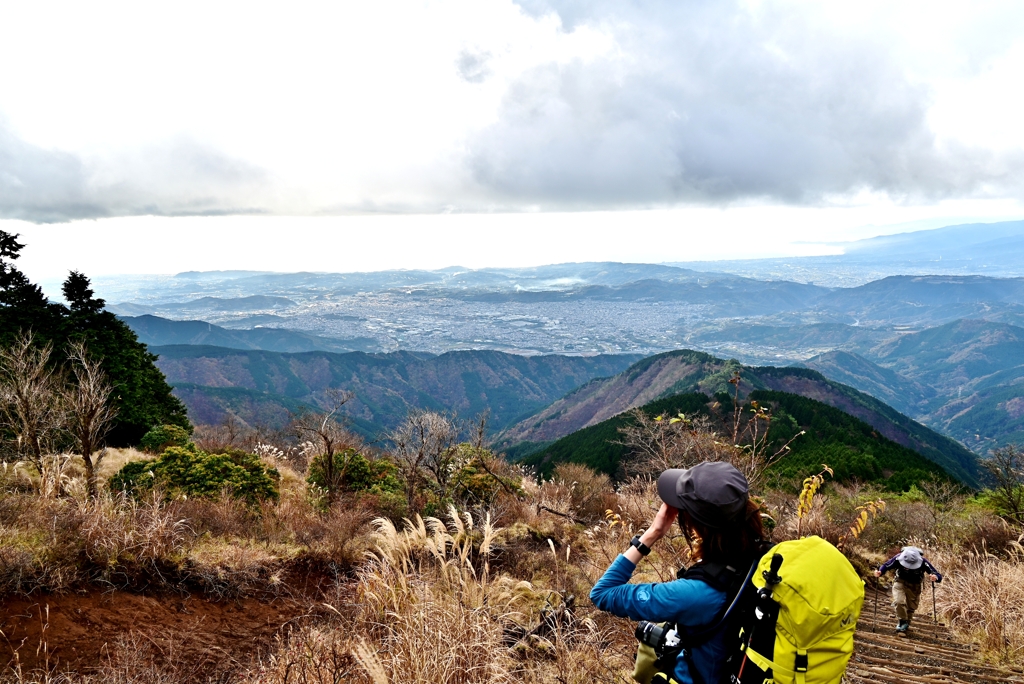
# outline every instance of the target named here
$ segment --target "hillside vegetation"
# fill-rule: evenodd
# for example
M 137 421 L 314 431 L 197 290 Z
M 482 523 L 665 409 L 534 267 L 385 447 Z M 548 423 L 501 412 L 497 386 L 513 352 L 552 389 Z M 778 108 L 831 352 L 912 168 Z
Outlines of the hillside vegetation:
M 756 390 L 772 390 L 807 397 L 831 406 L 864 422 L 884 437 L 925 457 L 959 480 L 974 486 L 979 484 L 978 458 L 960 444 L 916 422 L 871 396 L 805 368 L 746 367 L 733 360 L 723 360 L 699 352 L 680 350 L 650 357 L 641 361 L 614 377 L 592 381 L 533 415 L 518 422 L 500 435 L 496 444 L 505 449 L 520 443 L 547 444 L 584 428 L 591 427 L 631 409 L 681 393 L 696 392 L 712 396 L 730 392 L 729 380 L 734 372 L 741 372 L 743 397 Z
M 807 360 L 804 365 L 880 398 L 925 424 L 961 441 L 980 453 L 1015 442 L 1024 430 L 1024 416 L 1014 408 L 1024 397 L 1024 328 L 1002 323 L 980 320 L 959 320 L 938 327 L 904 335 L 862 351 L 862 355 L 844 352 L 830 352 Z
M 29 470 L 0 472 L 0 602 L 0 627 L 10 646 L 0 678 L 21 683 L 151 682 L 155 684 L 330 682 L 432 684 L 436 682 L 595 682 L 610 684 L 628 681 L 636 651 L 633 623 L 596 610 L 584 596 L 633 535 L 648 526 L 660 500 L 648 476 L 633 477 L 613 488 L 608 478 L 579 464 L 558 464 L 549 480 L 539 480 L 459 436 L 445 416 L 418 413 L 407 417 L 387 451 L 367 447 L 335 425 L 329 441 L 265 443 L 249 432 L 219 446 L 191 444 L 179 429 L 157 430 L 146 441 L 157 453 L 117 451 L 97 497 L 85 497 L 75 456 L 53 490 Z M 917 539 L 955 588 L 938 592 L 938 614 L 958 641 L 973 643 L 984 664 L 963 659 L 958 668 L 976 668 L 994 681 L 1009 681 L 1024 652 L 1024 623 L 1013 608 L 1023 600 L 1017 536 L 1022 512 L 1006 510 L 995 491 L 972 497 L 938 477 L 904 494 L 863 481 L 849 488 L 828 480 L 796 501 L 800 478 L 820 471 L 784 457 L 796 480 L 765 478 L 766 453 L 721 442 L 696 420 L 683 430 L 708 451 L 698 456 L 731 462 L 744 470 L 768 520 L 773 542 L 814 533 L 840 546 L 862 576 L 907 540 Z M 783 428 L 784 417 L 817 431 L 806 444 L 871 446 L 883 473 L 894 446 L 871 434 L 871 429 L 818 402 L 779 393 L 762 393 Z M 664 582 L 693 560 L 684 537 L 672 533 L 638 566 L 635 581 Z M 704 395 L 675 397 L 662 407 L 729 412 L 723 396 L 713 409 Z M 669 449 L 663 455 L 677 466 L 692 462 L 697 454 Z M 842 454 L 817 448 L 805 453 L 807 461 Z M 856 460 L 848 462 L 864 473 L 874 465 Z M 213 481 L 222 475 L 230 483 L 219 489 Z
M 772 474 L 782 482 L 798 479 L 825 463 L 832 467 L 836 481 L 870 482 L 893 491 L 902 491 L 934 477 L 948 478 L 949 474 L 940 466 L 914 451 L 887 439 L 866 423 L 822 402 L 787 393 L 767 390 L 754 390 L 745 400 L 757 403 L 770 408 L 770 440 L 764 447 L 773 454 L 788 444 L 785 456 L 772 466 Z M 540 446 L 520 461 L 549 476 L 559 463 L 579 463 L 620 479 L 625 476 L 624 464 L 635 455 L 622 428 L 636 424 L 635 412 L 628 412 L 572 433 L 547 446 Z M 692 419 L 702 415 L 723 440 L 728 441 L 732 418 L 732 403 L 728 395 L 722 393 L 713 399 L 702 393 L 686 393 L 651 402 L 637 409 L 651 418 L 662 416 L 670 418 L 682 413 Z M 751 411 L 748 402 L 743 411 Z
M 498 430 L 594 378 L 615 375 L 638 359 L 637 355 L 557 356 L 527 356 L 490 351 L 460 351 L 438 355 L 408 352 L 383 354 L 314 352 L 294 354 L 200 346 L 183 345 L 152 348 L 159 357 L 157 363 L 188 408 L 195 423 L 218 424 L 229 414 L 251 426 L 282 427 L 301 406 L 318 407 L 327 389 L 343 389 L 355 395 L 345 409 L 356 430 L 370 438 L 395 425 L 411 408 L 454 411 L 468 418 L 488 411 L 490 424 Z

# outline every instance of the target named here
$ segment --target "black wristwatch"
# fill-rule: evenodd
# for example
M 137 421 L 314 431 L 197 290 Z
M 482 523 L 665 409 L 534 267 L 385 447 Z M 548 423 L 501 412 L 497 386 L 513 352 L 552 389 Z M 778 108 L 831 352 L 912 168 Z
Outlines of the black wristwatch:
M 651 548 L 642 542 L 639 535 L 635 535 L 630 541 L 631 546 L 637 549 L 642 556 L 647 556 L 651 552 Z

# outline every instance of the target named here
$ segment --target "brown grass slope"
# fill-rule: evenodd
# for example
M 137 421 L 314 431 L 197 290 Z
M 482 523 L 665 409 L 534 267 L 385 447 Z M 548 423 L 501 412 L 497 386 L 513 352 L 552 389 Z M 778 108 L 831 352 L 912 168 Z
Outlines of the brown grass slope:
M 556 401 L 539 412 L 519 422 L 500 436 L 501 444 L 512 444 L 525 441 L 540 442 L 555 440 L 577 430 L 594 425 L 625 411 L 645 404 L 665 396 L 686 391 L 716 391 L 740 365 L 734 361 L 723 361 L 705 353 L 683 350 L 657 355 L 639 362 L 614 377 L 594 380 Z

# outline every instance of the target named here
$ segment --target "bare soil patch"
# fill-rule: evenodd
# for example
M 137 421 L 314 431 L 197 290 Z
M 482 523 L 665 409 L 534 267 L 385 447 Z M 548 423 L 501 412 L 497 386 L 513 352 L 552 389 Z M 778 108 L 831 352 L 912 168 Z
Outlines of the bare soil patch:
M 91 592 L 0 597 L 1 666 L 11 666 L 18 660 L 25 671 L 41 668 L 86 673 L 122 655 L 125 649 L 143 648 L 151 654 L 156 663 L 184 662 L 195 672 L 210 673 L 232 669 L 269 650 L 275 637 L 295 621 L 307 615 L 311 602 L 292 598 L 265 600 L 251 598 L 211 601 L 198 596 L 184 596 L 175 594 L 143 595 L 119 591 Z

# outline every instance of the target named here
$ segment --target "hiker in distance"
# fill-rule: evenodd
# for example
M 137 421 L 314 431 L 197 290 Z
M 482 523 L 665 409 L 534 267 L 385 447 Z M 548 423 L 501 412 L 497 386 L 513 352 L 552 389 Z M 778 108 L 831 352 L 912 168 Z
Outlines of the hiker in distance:
M 633 538 L 630 547 L 617 557 L 592 589 L 590 597 L 595 606 L 616 616 L 657 623 L 675 623 L 686 647 L 686 633 L 698 633 L 701 627 L 711 626 L 726 607 L 728 587 L 734 585 L 737 568 L 741 581 L 754 560 L 765 552 L 762 521 L 758 505 L 749 499 L 747 480 L 734 466 L 723 462 L 700 463 L 688 469 L 669 469 L 660 475 L 657 486 L 662 505 L 650 527 L 641 535 Z M 669 678 L 680 684 L 710 684 L 718 682 L 727 654 L 725 631 L 723 627 L 678 652 L 674 663 L 658 663 L 662 682 Z M 641 560 L 661 538 L 667 535 L 676 521 L 693 548 L 694 565 L 674 581 L 651 584 L 629 584 L 630 577 Z
M 880 577 L 890 570 L 895 569 L 896 576 L 892 587 L 893 605 L 898 617 L 897 631 L 903 633 L 909 629 L 910 623 L 919 604 L 923 580 L 926 574 L 932 583 L 941 582 L 943 576 L 924 557 L 922 550 L 913 546 L 908 546 L 880 566 L 874 573 L 875 577 Z

